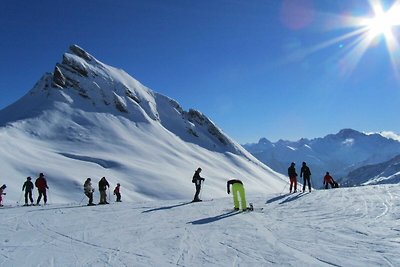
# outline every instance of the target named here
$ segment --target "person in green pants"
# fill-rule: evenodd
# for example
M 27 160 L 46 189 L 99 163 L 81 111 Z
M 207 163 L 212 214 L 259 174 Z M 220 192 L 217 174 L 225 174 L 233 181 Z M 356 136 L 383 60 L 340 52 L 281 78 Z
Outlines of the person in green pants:
M 247 210 L 246 200 L 245 196 L 245 192 L 242 181 L 236 179 L 232 179 L 227 182 L 227 193 L 230 194 L 230 185 L 232 185 L 232 191 L 233 195 L 234 207 L 235 210 L 239 210 L 239 205 L 238 194 L 240 194 L 240 195 L 242 210 L 245 211 Z

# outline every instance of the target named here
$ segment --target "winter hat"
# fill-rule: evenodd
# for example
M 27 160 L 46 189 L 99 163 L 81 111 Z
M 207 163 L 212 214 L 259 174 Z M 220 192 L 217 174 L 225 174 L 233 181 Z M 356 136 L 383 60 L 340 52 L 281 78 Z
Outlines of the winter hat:
M 120 186 L 120 183 L 117 183 L 117 186 Z
M 44 175 L 45 174 L 41 173 L 40 172 L 39 177 L 43 177 Z
M 31 178 L 32 177 L 27 177 L 27 181 L 28 179 L 30 182 Z

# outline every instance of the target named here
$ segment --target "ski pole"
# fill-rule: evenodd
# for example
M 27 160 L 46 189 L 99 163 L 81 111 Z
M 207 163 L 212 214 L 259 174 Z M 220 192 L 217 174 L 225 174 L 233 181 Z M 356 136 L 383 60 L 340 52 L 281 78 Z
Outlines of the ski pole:
M 84 195 L 79 203 L 80 206 L 85 197 L 85 195 Z
M 20 195 L 18 202 L 17 200 L 17 206 L 20 202 L 23 194 L 23 190 Z
M 286 183 L 286 184 L 280 195 L 282 195 L 286 189 L 289 183 Z
M 52 204 L 51 195 L 49 188 L 48 190 L 49 200 L 49 204 Z

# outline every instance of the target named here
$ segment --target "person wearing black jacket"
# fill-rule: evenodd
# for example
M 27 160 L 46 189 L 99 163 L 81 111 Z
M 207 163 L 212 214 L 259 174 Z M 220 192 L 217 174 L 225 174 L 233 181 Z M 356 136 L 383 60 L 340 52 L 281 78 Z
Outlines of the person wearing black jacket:
M 31 180 L 31 177 L 27 177 L 27 179 L 24 183 L 22 189 L 23 192 L 25 189 L 25 202 L 24 206 L 28 206 L 28 196 L 31 204 L 32 205 L 34 205 L 33 201 L 32 190 L 34 189 L 34 185 Z
M 293 192 L 296 192 L 297 190 L 297 174 L 295 168 L 295 164 L 296 163 L 292 162 L 290 167 L 288 169 L 288 174 L 290 181 L 290 193 L 292 193 L 292 188 L 294 187 L 294 191 Z
M 106 194 L 107 187 L 109 188 L 110 186 L 108 182 L 105 177 L 102 177 L 98 184 L 99 188 L 100 197 L 100 201 L 99 204 L 110 204 L 107 201 L 107 192 Z
M 194 196 L 194 198 L 192 202 L 199 202 L 203 200 L 199 199 L 199 195 L 201 190 L 201 185 L 202 181 L 205 181 L 205 178 L 202 178 L 200 175 L 200 174 L 202 170 L 201 168 L 198 168 L 195 172 L 192 179 L 192 182 L 195 183 L 196 192 Z
M 311 172 L 309 168 L 306 164 L 306 162 L 303 162 L 302 165 L 300 177 L 303 177 L 304 181 L 303 186 L 303 192 L 305 192 L 306 184 L 308 183 L 309 192 L 311 192 L 311 185 L 310 180 Z

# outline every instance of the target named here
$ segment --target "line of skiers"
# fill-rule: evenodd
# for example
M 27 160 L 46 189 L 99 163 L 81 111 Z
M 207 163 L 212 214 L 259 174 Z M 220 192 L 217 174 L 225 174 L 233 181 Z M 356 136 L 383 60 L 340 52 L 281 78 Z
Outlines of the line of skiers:
M 110 186 L 108 182 L 105 177 L 102 177 L 98 183 L 98 187 L 100 195 L 100 200 L 98 204 L 102 205 L 103 204 L 109 204 L 109 202 L 107 202 L 107 190 Z M 95 190 L 92 185 L 91 180 L 91 178 L 87 178 L 84 184 L 84 192 L 87 197 L 88 197 L 88 201 L 89 201 L 87 205 L 90 206 L 95 205 L 93 202 L 93 194 Z M 113 195 L 116 195 L 116 202 L 121 202 L 120 183 L 118 183 L 113 192 Z
M 31 206 L 38 205 L 43 197 L 44 204 L 47 204 L 47 191 L 49 188 L 47 184 L 47 181 L 43 173 L 40 173 L 38 178 L 35 181 L 35 183 L 32 182 L 32 179 L 29 175 L 21 188 L 24 193 L 25 202 L 24 206 Z M 99 183 L 100 200 L 99 204 L 109 204 L 107 201 L 107 195 L 106 191 L 110 186 L 108 182 L 105 177 L 102 177 Z M 91 178 L 87 178 L 84 184 L 84 194 L 88 197 L 89 201 L 88 205 L 93 205 L 93 195 L 94 189 L 91 184 Z M 116 197 L 116 202 L 121 202 L 120 184 L 118 182 L 113 192 Z M 2 200 L 2 196 L 7 194 L 3 191 L 8 187 L 5 184 L 0 187 L 0 207 L 3 206 Z M 38 197 L 35 204 L 33 197 L 33 190 L 35 186 L 38 190 Z
M 310 169 L 304 161 L 301 168 L 300 177 L 303 177 L 303 185 L 302 192 L 305 192 L 306 186 L 308 185 L 309 192 L 311 192 L 311 173 Z M 288 169 L 288 174 L 290 182 L 289 193 L 296 192 L 297 192 L 297 177 L 298 175 L 295 168 L 295 164 L 293 161 Z M 339 187 L 338 183 L 330 176 L 329 172 L 326 172 L 326 174 L 323 179 L 323 182 L 325 189 L 328 189 L 328 185 L 331 185 L 332 188 L 336 188 Z
M 242 181 L 235 179 L 227 181 L 227 193 L 230 194 L 230 184 L 232 186 L 234 205 L 235 210 L 239 210 L 239 206 L 238 195 L 240 195 L 243 210 L 247 210 L 246 204 L 245 193 Z M 46 205 L 47 201 L 47 189 L 49 189 L 48 185 L 43 173 L 40 173 L 39 177 L 35 180 L 35 185 L 38 189 L 39 194 L 35 205 L 39 205 L 42 195 Z M 201 186 L 206 179 L 200 176 L 202 169 L 198 167 L 193 176 L 192 181 L 195 185 L 195 194 L 192 202 L 199 202 L 203 201 L 199 197 L 201 190 Z M 307 184 L 309 192 L 311 192 L 311 173 L 310 169 L 304 161 L 301 168 L 300 177 L 303 177 L 304 182 L 302 191 L 305 192 Z M 28 197 L 32 206 L 34 204 L 32 193 L 34 186 L 31 177 L 27 177 L 27 179 L 23 185 L 22 191 L 25 191 L 25 206 L 28 206 Z M 288 174 L 290 182 L 289 193 L 297 192 L 297 177 L 298 175 L 295 168 L 295 164 L 293 161 L 288 169 Z M 107 201 L 107 190 L 110 186 L 105 177 L 102 177 L 99 182 L 98 185 L 100 196 L 100 200 L 98 204 L 109 204 Z M 91 182 L 91 178 L 87 178 L 84 184 L 84 193 L 88 199 L 88 206 L 96 205 L 93 202 L 93 197 L 94 189 Z M 326 190 L 329 184 L 333 188 L 337 188 L 338 184 L 327 171 L 323 181 Z M 118 183 L 113 192 L 116 197 L 116 202 L 121 202 L 120 184 Z M 5 195 L 4 190 L 6 186 L 5 184 L 0 187 L 0 206 L 2 206 L 2 195 Z
M 38 197 L 36 203 L 38 206 L 43 196 L 44 204 L 48 203 L 47 202 L 47 189 L 49 189 L 48 185 L 47 187 L 47 182 L 45 178 L 43 173 L 40 173 L 38 178 L 35 180 L 35 184 L 31 181 L 32 179 L 31 177 L 27 177 L 27 179 L 24 183 L 22 187 L 22 191 L 25 191 L 25 202 L 24 206 L 28 206 L 28 199 L 29 197 L 30 205 L 35 205 L 33 197 L 32 193 L 35 185 L 38 190 Z M 0 206 L 3 206 L 2 201 L 2 195 L 7 195 L 4 192 L 7 186 L 5 184 L 0 187 Z

